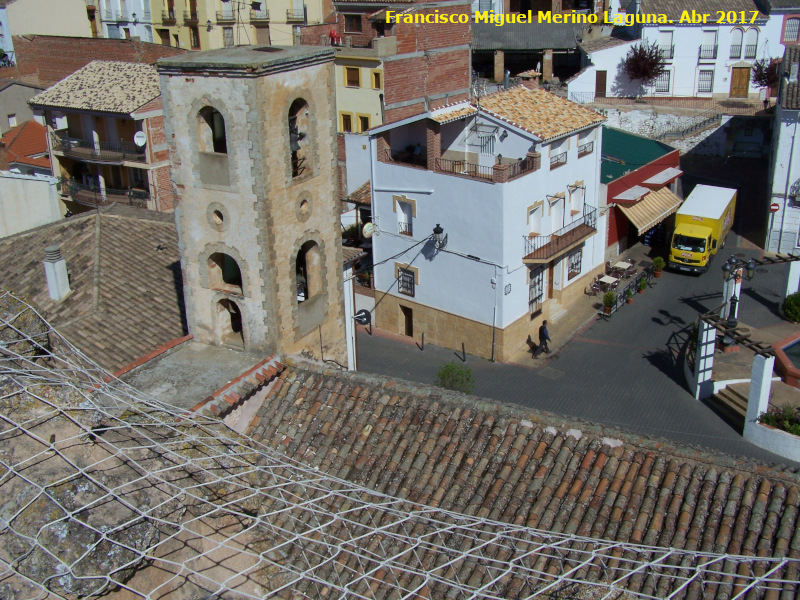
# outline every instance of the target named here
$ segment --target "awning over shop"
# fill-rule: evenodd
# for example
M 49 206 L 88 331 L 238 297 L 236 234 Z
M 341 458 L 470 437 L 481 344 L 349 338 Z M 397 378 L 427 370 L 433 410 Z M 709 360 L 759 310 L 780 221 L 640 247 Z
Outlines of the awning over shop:
M 626 190 L 615 196 L 614 196 L 613 200 L 618 201 L 633 201 L 637 200 L 642 197 L 651 192 L 650 189 L 642 186 L 636 185 Z
M 675 212 L 680 207 L 682 200 L 672 193 L 667 187 L 652 191 L 640 201 L 632 206 L 616 205 L 637 229 L 640 235 L 653 227 Z
M 651 177 L 643 182 L 644 184 L 656 187 L 660 187 L 668 184 L 675 180 L 678 177 L 683 174 L 683 171 L 674 167 L 669 167 Z

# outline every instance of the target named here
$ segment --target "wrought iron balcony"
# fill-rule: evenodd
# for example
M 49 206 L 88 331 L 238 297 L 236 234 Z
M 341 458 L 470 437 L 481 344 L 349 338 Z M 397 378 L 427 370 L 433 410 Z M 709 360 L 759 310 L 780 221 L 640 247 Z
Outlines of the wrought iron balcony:
M 757 45 L 750 45 L 749 44 L 745 46 L 744 59 L 756 59 Z
M 731 45 L 730 50 L 729 58 L 736 59 L 740 58 L 741 56 L 742 47 L 741 43 L 736 45 Z
M 700 45 L 698 53 L 700 59 L 716 59 L 717 55 L 718 45 Z
M 551 170 L 559 167 L 567 163 L 567 152 L 565 151 L 550 157 L 550 168 Z
M 176 14 L 173 8 L 168 10 L 162 10 L 162 20 L 161 18 L 163 24 L 177 24 Z
M 597 209 L 584 206 L 583 214 L 568 224 L 552 234 L 532 237 L 524 237 L 525 251 L 522 263 L 529 264 L 539 264 L 546 263 L 570 251 L 597 232 Z
M 451 160 L 440 158 L 436 159 L 435 171 L 457 175 L 463 175 L 471 178 L 490 181 L 493 181 L 493 167 L 475 164 L 460 160 Z
M 183 21 L 185 25 L 193 26 L 199 24 L 199 19 L 198 15 L 196 11 L 185 10 L 183 14 Z
M 264 8 L 259 10 L 255 10 L 251 9 L 250 14 L 250 23 L 263 22 L 269 22 L 269 11 Z
M 305 11 L 303 7 L 299 9 L 287 9 L 286 14 L 286 18 L 287 22 L 292 21 L 294 22 L 299 21 L 305 21 Z
M 87 185 L 62 176 L 61 181 L 61 194 L 70 200 L 79 204 L 89 206 L 105 206 L 113 203 L 124 204 L 140 208 L 146 208 L 150 195 L 148 191 L 135 189 L 119 190 L 107 188 L 103 189 L 96 183 Z
M 235 15 L 233 11 L 229 9 L 224 11 L 216 11 L 216 21 L 219 23 L 231 23 L 235 22 Z
M 131 142 L 97 142 L 72 137 L 56 132 L 51 135 L 51 145 L 53 151 L 62 152 L 64 156 L 89 162 L 110 163 L 122 164 L 127 161 L 146 163 L 148 158 L 144 149 Z
M 579 145 L 577 149 L 579 158 L 592 153 L 594 148 L 594 143 L 595 142 L 592 141 Z
M 659 46 L 659 52 L 662 58 L 666 60 L 674 59 L 674 44 L 669 46 Z

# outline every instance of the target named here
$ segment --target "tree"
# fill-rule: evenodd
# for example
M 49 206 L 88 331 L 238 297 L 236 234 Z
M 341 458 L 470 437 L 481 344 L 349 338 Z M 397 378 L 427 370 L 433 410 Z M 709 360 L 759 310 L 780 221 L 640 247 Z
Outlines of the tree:
M 776 86 L 779 81 L 779 62 L 775 60 L 762 59 L 754 62 L 751 80 L 754 85 L 759 88 L 771 88 Z
M 641 43 L 631 48 L 624 60 L 623 67 L 624 71 L 631 80 L 640 80 L 643 85 L 650 85 L 661 75 L 666 71 L 665 63 L 658 45 L 654 41 L 651 45 L 641 41 Z

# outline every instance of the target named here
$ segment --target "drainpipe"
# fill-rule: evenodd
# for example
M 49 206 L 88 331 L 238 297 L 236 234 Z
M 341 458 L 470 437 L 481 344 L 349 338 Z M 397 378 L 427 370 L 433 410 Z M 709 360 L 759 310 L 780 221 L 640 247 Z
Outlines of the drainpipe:
M 795 118 L 792 136 L 789 160 L 787 166 L 787 173 L 783 198 L 783 207 L 777 252 L 781 252 L 782 239 L 786 214 L 788 205 L 788 199 L 790 186 L 792 162 L 794 147 L 797 131 L 798 118 L 800 118 L 800 113 L 798 113 Z M 789 79 L 785 77 L 781 80 L 785 84 L 782 91 L 785 92 L 788 88 Z M 778 103 L 781 96 L 779 94 Z

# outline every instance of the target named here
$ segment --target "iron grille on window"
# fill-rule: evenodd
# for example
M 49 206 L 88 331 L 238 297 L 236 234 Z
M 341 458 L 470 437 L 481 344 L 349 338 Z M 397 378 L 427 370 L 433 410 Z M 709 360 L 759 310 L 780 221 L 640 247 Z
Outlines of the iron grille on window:
M 730 46 L 730 58 L 740 58 L 741 54 L 742 46 L 741 44 L 735 44 Z
M 400 268 L 398 271 L 398 289 L 399 293 L 413 297 L 415 294 L 415 281 L 414 272 L 410 270 Z
M 399 225 L 399 233 L 402 234 L 412 236 L 412 226 L 411 222 L 400 221 L 398 225 Z
M 541 311 L 544 297 L 544 271 L 542 267 L 538 267 L 538 268 L 530 272 L 529 293 L 529 310 L 531 315 L 535 315 Z
M 699 48 L 699 59 L 717 59 L 717 45 L 701 45 Z
M 698 85 L 698 92 L 703 92 L 708 93 L 712 92 L 713 88 L 713 78 L 714 70 L 703 70 L 699 72 Z
M 800 31 L 800 19 L 796 18 L 789 18 L 786 22 L 783 39 L 784 42 L 791 42 L 798 41 L 798 34 Z
M 490 135 L 492 136 L 480 137 L 480 152 L 483 154 L 487 154 L 494 155 L 495 141 L 494 135 Z
M 571 279 L 580 274 L 581 270 L 582 258 L 582 249 L 578 249 L 569 256 L 568 269 L 568 279 Z
M 567 160 L 567 152 L 562 152 L 550 157 L 550 163 L 551 169 L 566 164 Z
M 479 0 L 479 10 L 482 11 L 487 11 L 492 10 L 493 6 L 492 5 L 492 0 Z
M 670 71 L 665 71 L 655 80 L 655 92 L 670 92 Z
M 745 46 L 744 59 L 755 59 L 757 50 L 757 44 L 749 44 Z

